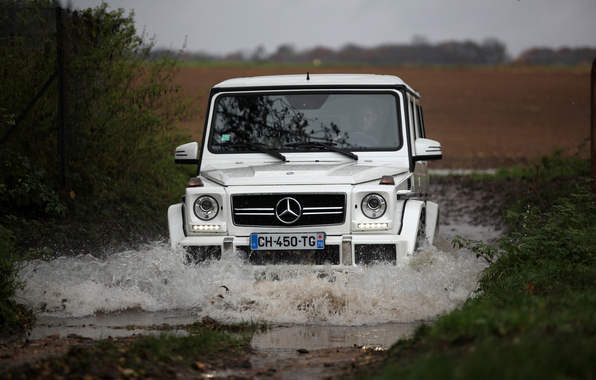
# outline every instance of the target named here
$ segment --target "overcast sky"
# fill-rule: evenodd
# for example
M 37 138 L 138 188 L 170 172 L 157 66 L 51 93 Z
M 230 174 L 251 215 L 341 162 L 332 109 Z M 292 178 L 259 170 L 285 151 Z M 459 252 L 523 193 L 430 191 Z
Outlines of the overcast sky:
M 251 53 L 261 44 L 269 54 L 275 52 L 281 44 L 291 44 L 298 50 L 320 46 L 336 49 L 350 43 L 365 47 L 372 47 L 387 43 L 411 43 L 414 36 L 422 36 L 432 43 L 454 40 L 472 40 L 480 43 L 491 36 L 505 43 L 509 54 L 514 57 L 529 47 L 596 47 L 596 0 L 158 0 L 106 0 L 112 9 L 134 10 L 137 30 L 145 30 L 150 37 L 156 36 L 158 47 L 180 49 L 186 40 L 186 52 L 198 51 L 219 54 L 241 51 Z M 75 10 L 101 5 L 102 0 L 69 0 Z

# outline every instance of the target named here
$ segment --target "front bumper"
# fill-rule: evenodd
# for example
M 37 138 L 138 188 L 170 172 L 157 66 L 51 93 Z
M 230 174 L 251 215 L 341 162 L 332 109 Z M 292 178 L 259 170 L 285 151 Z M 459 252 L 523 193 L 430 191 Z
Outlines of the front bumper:
M 246 236 L 216 236 L 184 237 L 175 244 L 186 249 L 190 260 L 199 262 L 208 259 L 224 259 L 228 255 L 238 256 L 255 265 L 286 264 L 303 264 L 328 267 L 330 265 L 336 267 L 345 267 L 369 264 L 373 262 L 386 262 L 395 263 L 408 261 L 407 243 L 400 235 L 381 235 L 368 234 L 364 235 L 347 235 L 339 236 L 327 235 L 325 239 L 325 250 L 288 250 L 254 251 L 250 249 L 250 239 Z
M 254 251 L 250 250 L 250 237 L 213 233 L 186 235 L 183 228 L 184 222 L 181 204 L 171 205 L 168 211 L 169 228 L 172 248 L 183 247 L 188 253 L 187 257 L 192 261 L 203 261 L 209 259 L 222 259 L 231 255 L 235 257 L 239 256 L 255 265 L 286 264 L 345 267 L 369 264 L 375 262 L 406 263 L 415 251 L 422 230 L 428 243 L 432 244 L 438 221 L 438 207 L 435 203 L 412 200 L 405 205 L 400 233 L 375 233 L 375 232 L 343 234 L 326 231 L 325 242 L 325 250 L 312 250 L 308 251 L 288 250 Z M 426 225 L 423 224 L 423 212 L 426 205 Z

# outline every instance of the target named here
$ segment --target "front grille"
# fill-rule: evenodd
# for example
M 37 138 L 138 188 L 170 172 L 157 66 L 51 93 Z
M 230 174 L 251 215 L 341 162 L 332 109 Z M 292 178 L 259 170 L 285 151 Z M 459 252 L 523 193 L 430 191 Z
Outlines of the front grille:
M 343 224 L 345 219 L 346 193 L 311 193 L 305 194 L 295 193 L 271 194 L 233 195 L 231 198 L 233 223 L 238 226 L 258 226 L 281 227 L 331 225 Z M 290 212 L 283 214 L 288 208 Z
M 340 255 L 339 245 L 327 245 L 325 249 L 317 250 L 252 250 L 247 246 L 238 246 L 237 249 L 244 251 L 248 255 L 250 263 L 254 265 L 278 265 L 283 264 L 290 265 L 294 264 L 309 265 L 339 265 Z

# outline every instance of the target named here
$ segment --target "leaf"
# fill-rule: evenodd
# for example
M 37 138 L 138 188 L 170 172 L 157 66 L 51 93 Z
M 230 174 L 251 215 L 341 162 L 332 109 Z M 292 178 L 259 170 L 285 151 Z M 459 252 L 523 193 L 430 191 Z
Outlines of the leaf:
M 534 288 L 533 283 L 531 280 L 530 283 L 526 286 L 524 290 L 529 293 L 532 294 L 535 287 Z

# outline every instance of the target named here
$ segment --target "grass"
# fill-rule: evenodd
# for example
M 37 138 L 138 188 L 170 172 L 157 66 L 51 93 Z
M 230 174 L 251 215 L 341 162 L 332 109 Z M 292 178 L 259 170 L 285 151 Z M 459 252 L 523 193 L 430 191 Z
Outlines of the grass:
M 594 309 L 596 302 L 596 291 L 591 289 L 586 291 L 572 291 L 547 297 L 539 297 L 526 291 L 503 302 L 484 297 L 480 297 L 469 301 L 461 308 L 439 319 L 434 326 L 419 329 L 417 337 L 407 341 L 401 341 L 392 347 L 387 365 L 376 378 L 407 378 L 510 379 L 592 378 L 596 375 L 593 359 L 596 352 L 596 320 Z
M 243 356 L 250 347 L 250 340 L 254 332 L 269 328 L 266 324 L 250 322 L 228 325 L 222 325 L 210 319 L 209 323 L 195 323 L 187 327 L 188 336 L 181 337 L 166 333 L 155 336 L 142 337 L 131 344 L 122 344 L 109 339 L 100 341 L 89 347 L 76 346 L 70 349 L 68 353 L 62 357 L 46 359 L 17 369 L 10 373 L 11 378 L 82 378 L 89 379 L 112 378 L 174 378 L 178 376 L 199 376 L 199 373 L 205 370 L 235 363 L 240 366 L 245 365 Z
M 563 158 L 557 153 L 528 170 L 503 171 L 490 179 L 485 177 L 481 180 L 508 181 L 527 188 L 511 205 L 516 211 L 509 211 L 507 215 L 511 233 L 501 239 L 499 248 L 481 242 L 455 238 L 456 245 L 468 248 L 491 263 L 482 273 L 477 297 L 469 299 L 459 308 L 441 317 L 431 326 L 420 326 L 411 339 L 398 341 L 389 351 L 384 366 L 374 372 L 360 373 L 359 378 L 392 379 L 527 379 L 596 378 L 596 246 L 596 197 L 587 191 L 591 183 L 585 179 L 589 174 L 589 165 L 575 158 Z
M 525 334 L 522 338 L 485 340 L 477 344 L 473 344 L 452 348 L 446 351 L 430 354 L 426 357 L 406 363 L 389 366 L 379 378 L 384 379 L 506 379 L 541 379 L 564 378 L 594 378 L 593 361 L 594 349 L 593 337 L 587 337 L 581 334 L 553 335 L 548 336 Z M 566 355 L 560 355 L 561 347 L 565 347 Z
M 34 321 L 33 311 L 15 301 L 16 291 L 24 287 L 24 282 L 18 280 L 18 275 L 22 258 L 13 253 L 13 245 L 14 237 L 12 232 L 0 225 L 0 332 L 5 334 L 8 333 L 22 333 L 30 329 Z

